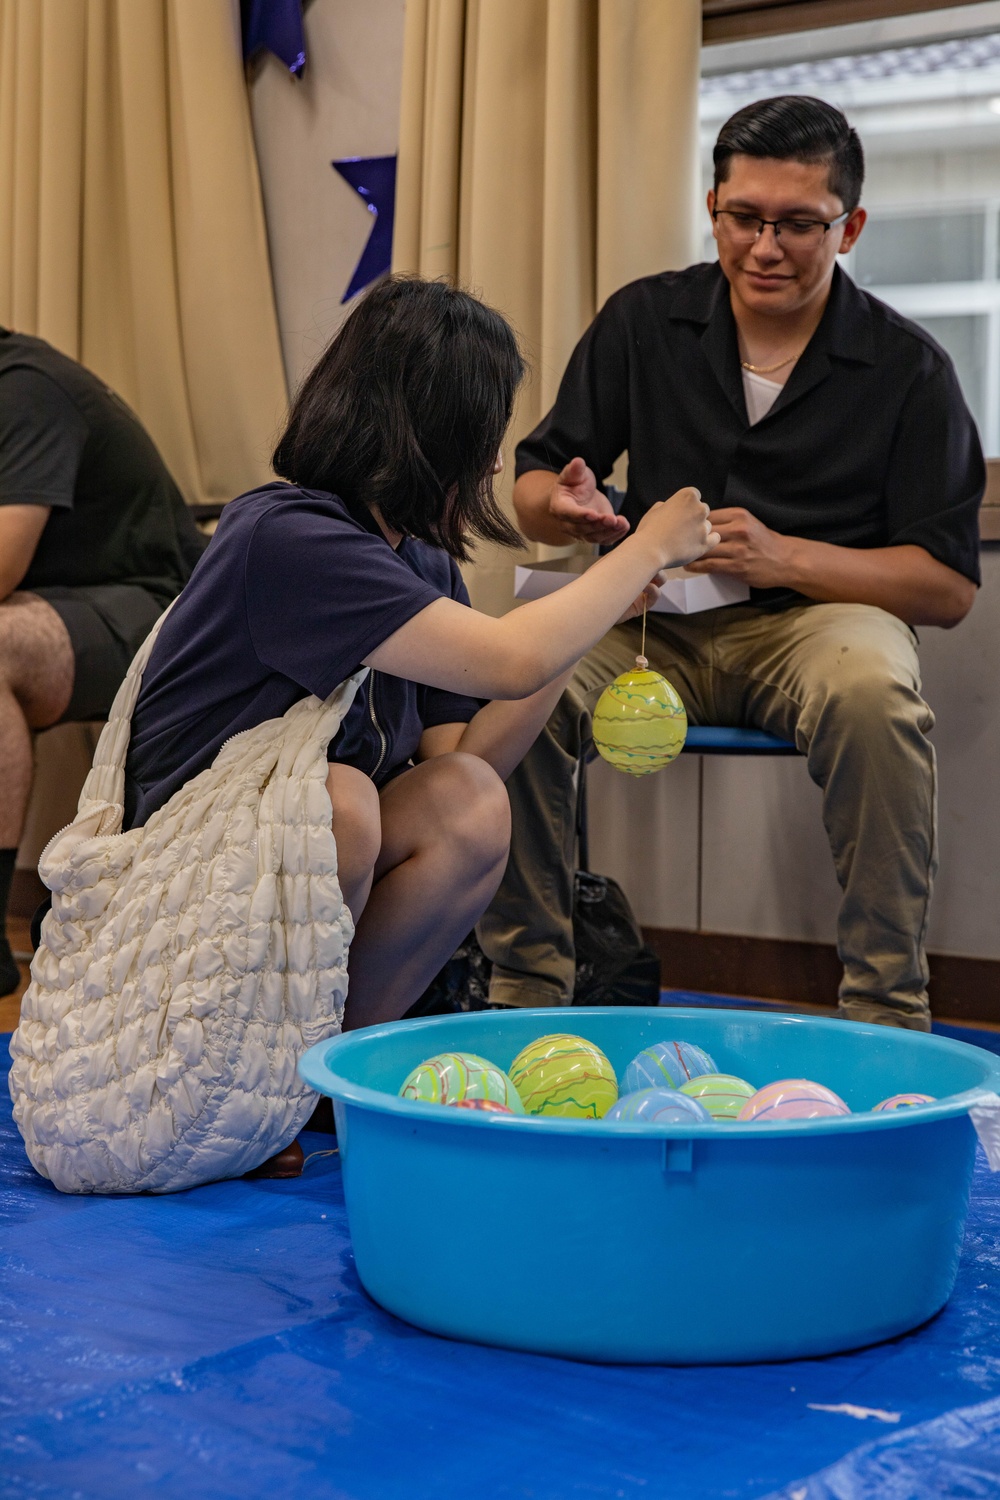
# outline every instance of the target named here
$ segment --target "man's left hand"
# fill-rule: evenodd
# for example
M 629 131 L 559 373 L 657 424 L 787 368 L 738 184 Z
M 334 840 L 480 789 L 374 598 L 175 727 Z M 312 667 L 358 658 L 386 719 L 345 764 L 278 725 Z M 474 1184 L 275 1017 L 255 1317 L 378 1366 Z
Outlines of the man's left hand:
M 788 586 L 793 540 L 768 528 L 745 509 L 736 507 L 712 510 L 709 518 L 713 528 L 718 531 L 721 541 L 707 556 L 688 565 L 687 570 L 693 573 L 723 574 L 757 588 Z

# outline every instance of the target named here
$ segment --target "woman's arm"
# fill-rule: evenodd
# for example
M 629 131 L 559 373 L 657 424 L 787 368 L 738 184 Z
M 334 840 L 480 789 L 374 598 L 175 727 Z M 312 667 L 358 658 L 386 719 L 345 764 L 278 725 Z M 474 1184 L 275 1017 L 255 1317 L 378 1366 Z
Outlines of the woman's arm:
M 458 750 L 484 759 L 505 781 L 521 761 L 545 724 L 574 672 L 572 666 L 531 696 L 510 701 L 496 700 L 487 704 L 467 723 L 452 723 L 433 726 L 423 732 L 417 757 L 419 761 Z M 623 615 L 622 621 L 640 616 L 644 605 L 653 605 L 662 579 L 657 575 Z
M 425 730 L 421 738 L 418 759 L 422 761 L 450 752 L 459 751 L 476 756 L 489 764 L 505 781 L 523 758 L 543 727 L 572 675 L 572 667 L 530 697 L 509 701 L 498 700 L 487 704 L 467 723 L 439 725 Z
M 392 675 L 474 697 L 509 700 L 528 698 L 542 691 L 569 668 L 617 622 L 658 571 L 702 556 L 717 540 L 697 490 L 687 488 L 649 510 L 634 533 L 578 579 L 545 598 L 524 605 L 498 620 L 444 597 L 431 603 L 368 655 L 365 664 Z

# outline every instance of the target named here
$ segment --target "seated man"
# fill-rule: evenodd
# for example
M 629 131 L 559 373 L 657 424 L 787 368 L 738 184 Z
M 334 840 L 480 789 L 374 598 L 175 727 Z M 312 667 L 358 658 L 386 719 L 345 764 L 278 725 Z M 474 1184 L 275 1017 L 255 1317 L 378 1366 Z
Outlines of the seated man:
M 39 339 L 0 328 L 0 995 L 14 990 L 20 980 L 6 934 L 7 905 L 32 779 L 32 732 L 63 722 L 104 718 L 135 651 L 163 609 L 181 591 L 206 543 L 149 436 L 126 405 L 93 374 Z
M 979 579 L 977 514 L 986 481 L 980 443 L 949 358 L 924 331 L 862 291 L 835 265 L 862 232 L 863 152 L 841 112 L 817 99 L 785 97 L 753 103 L 724 124 L 715 148 L 715 185 L 707 200 L 720 260 L 639 280 L 611 296 L 575 349 L 552 410 L 518 449 L 515 505 L 523 533 L 539 543 L 616 542 L 652 503 L 686 483 L 699 485 L 722 543 L 693 570 L 738 578 L 751 587 L 751 602 L 685 617 L 650 616 L 645 654 L 676 685 L 693 723 L 756 726 L 796 742 L 824 796 L 824 818 L 843 895 L 838 931 L 843 1016 L 929 1030 L 925 934 L 936 859 L 933 715 L 921 696 L 914 625 L 954 626 L 969 612 Z M 601 689 L 635 660 L 638 626 L 618 626 L 583 660 L 549 724 L 508 784 L 515 823 L 505 882 L 478 929 L 483 948 L 495 964 L 490 1000 L 504 1005 L 566 1004 L 573 995 L 572 879 L 576 766 Z M 621 516 L 595 484 L 628 449 L 628 490 Z

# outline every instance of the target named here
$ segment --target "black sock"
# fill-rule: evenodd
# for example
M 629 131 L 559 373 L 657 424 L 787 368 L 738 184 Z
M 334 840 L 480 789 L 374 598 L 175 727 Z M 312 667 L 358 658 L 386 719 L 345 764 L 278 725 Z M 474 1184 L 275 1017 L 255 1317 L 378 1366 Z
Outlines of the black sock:
M 16 849 L 0 849 L 0 937 L 6 937 L 6 927 L 7 911 L 17 853 Z
M 20 974 L 9 945 L 6 933 L 7 910 L 17 853 L 17 849 L 0 849 L 0 995 L 11 993 L 20 984 Z

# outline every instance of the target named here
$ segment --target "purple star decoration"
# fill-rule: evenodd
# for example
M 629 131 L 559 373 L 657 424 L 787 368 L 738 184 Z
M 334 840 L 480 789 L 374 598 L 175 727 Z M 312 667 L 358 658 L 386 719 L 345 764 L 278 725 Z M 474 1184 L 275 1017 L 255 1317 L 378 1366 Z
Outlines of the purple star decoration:
M 351 158 L 331 162 L 333 167 L 363 199 L 369 212 L 375 219 L 367 242 L 342 299 L 344 304 L 372 282 L 389 271 L 391 266 L 396 170 L 397 159 L 395 155 L 367 158 Z
M 306 62 L 304 29 L 302 13 L 302 0 L 241 0 L 241 20 L 244 61 L 260 50 L 268 50 L 278 57 L 296 78 L 300 78 Z

